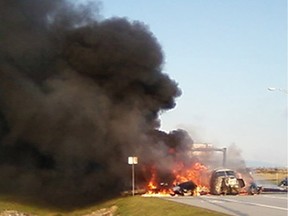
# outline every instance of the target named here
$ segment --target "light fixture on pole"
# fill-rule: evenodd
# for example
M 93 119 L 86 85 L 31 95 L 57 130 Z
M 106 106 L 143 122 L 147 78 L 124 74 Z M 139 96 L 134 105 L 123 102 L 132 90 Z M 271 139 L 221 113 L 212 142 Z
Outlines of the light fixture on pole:
M 135 180 L 134 165 L 137 164 L 138 164 L 138 157 L 133 156 L 129 156 L 131 157 L 128 157 L 128 164 L 132 165 L 132 194 L 134 197 L 135 191 L 134 193 L 135 189 Z
M 271 91 L 278 91 L 282 92 L 286 94 L 288 94 L 288 90 L 284 89 L 277 88 L 273 87 L 268 87 L 268 90 Z

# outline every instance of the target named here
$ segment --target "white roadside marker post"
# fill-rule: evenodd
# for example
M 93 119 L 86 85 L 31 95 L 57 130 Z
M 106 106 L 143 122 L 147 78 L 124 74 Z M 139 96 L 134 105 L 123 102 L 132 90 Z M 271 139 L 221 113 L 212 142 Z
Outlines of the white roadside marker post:
M 135 180 L 134 165 L 137 164 L 138 164 L 138 157 L 133 156 L 129 156 L 131 157 L 128 157 L 128 164 L 132 165 L 132 196 L 134 196 L 135 192 Z

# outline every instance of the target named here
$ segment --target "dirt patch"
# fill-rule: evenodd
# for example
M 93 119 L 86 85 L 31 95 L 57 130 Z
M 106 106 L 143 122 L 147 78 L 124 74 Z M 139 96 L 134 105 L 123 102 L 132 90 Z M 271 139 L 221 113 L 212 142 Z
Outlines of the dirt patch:
M 105 208 L 97 210 L 87 214 L 81 215 L 84 216 L 116 216 L 116 212 L 118 208 L 117 206 L 113 206 L 109 208 Z M 5 210 L 1 212 L 0 211 L 0 216 L 37 216 L 37 215 L 25 213 L 14 210 Z
M 10 210 L 5 210 L 2 212 L 0 212 L 0 216 L 37 216 L 35 215 L 30 214 L 19 212 L 20 211 Z

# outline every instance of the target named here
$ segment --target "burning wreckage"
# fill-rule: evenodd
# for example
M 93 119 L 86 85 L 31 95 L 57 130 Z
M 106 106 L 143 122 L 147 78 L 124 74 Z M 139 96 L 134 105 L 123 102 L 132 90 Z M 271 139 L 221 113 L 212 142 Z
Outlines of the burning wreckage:
M 241 178 L 237 178 L 235 173 L 233 170 L 227 169 L 217 169 L 212 172 L 210 187 L 210 193 L 216 195 L 224 194 L 222 195 L 231 194 L 239 194 L 241 189 L 245 186 L 244 180 Z
M 241 193 L 251 194 L 252 195 L 261 193 L 260 191 L 252 182 L 249 187 L 244 187 L 247 185 L 246 181 L 242 178 L 237 178 L 235 171 L 228 169 L 214 169 L 209 175 L 209 171 L 207 169 L 206 175 L 207 179 L 202 182 L 195 178 L 183 177 L 179 182 L 175 181 L 171 184 L 161 182 L 160 184 L 149 182 L 147 189 L 143 196 L 162 196 L 169 195 L 173 196 L 177 195 L 182 196 L 195 196 L 211 194 L 214 195 L 237 195 Z M 203 183 L 209 179 L 209 185 Z M 198 184 L 194 183 L 198 181 Z M 196 172 L 194 171 L 188 171 L 191 172 Z M 195 165 L 198 166 L 199 164 Z
M 178 161 L 171 170 L 170 175 L 157 174 L 155 167 L 151 171 L 151 178 L 146 188 L 145 194 L 142 196 L 188 196 L 186 195 L 195 196 L 210 194 L 215 195 L 227 195 L 250 194 L 252 195 L 261 193 L 261 188 L 257 187 L 254 182 L 253 179 L 246 169 L 232 170 L 234 169 L 222 168 L 212 169 L 200 162 L 201 157 L 197 157 L 197 162 L 195 162 L 195 155 L 190 155 L 190 159 L 191 166 L 186 160 L 186 163 Z M 226 150 L 223 158 L 226 160 Z M 203 152 L 209 152 L 207 149 Z
M 145 192 L 144 196 L 164 196 L 169 195 L 173 196 L 177 195 L 182 196 L 195 196 L 211 194 L 214 195 L 230 195 L 247 194 L 252 195 L 261 193 L 261 187 L 259 188 L 255 183 L 248 180 L 244 180 L 241 176 L 237 178 L 236 172 L 230 169 L 225 168 L 215 169 L 209 173 L 207 169 L 206 176 L 207 179 L 202 182 L 198 179 L 191 176 L 185 177 L 180 178 L 178 182 L 174 180 L 172 184 L 165 182 L 158 183 L 150 181 Z M 209 180 L 209 185 L 206 184 L 208 178 Z M 187 172 L 190 172 L 196 172 L 191 170 Z M 196 166 L 200 166 L 197 163 Z M 198 184 L 194 183 L 198 181 Z

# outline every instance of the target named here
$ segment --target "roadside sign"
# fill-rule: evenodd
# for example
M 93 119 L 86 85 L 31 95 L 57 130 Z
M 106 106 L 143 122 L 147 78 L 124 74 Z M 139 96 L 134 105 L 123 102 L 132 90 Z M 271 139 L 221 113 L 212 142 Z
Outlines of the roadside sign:
M 138 157 L 133 157 L 135 156 L 131 157 L 133 156 L 129 157 L 128 158 L 128 164 L 131 164 L 129 165 L 134 164 L 138 164 Z
M 132 194 L 134 197 L 135 189 L 135 180 L 134 165 L 137 164 L 138 164 L 138 157 L 133 156 L 129 156 L 131 157 L 128 157 L 128 164 L 132 165 Z

